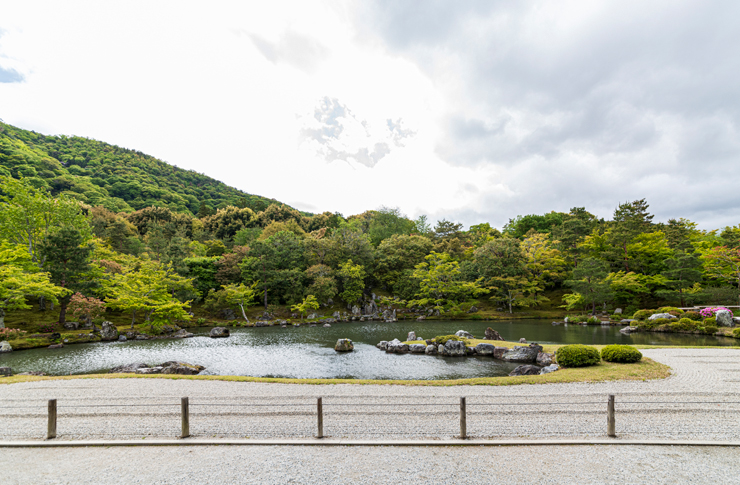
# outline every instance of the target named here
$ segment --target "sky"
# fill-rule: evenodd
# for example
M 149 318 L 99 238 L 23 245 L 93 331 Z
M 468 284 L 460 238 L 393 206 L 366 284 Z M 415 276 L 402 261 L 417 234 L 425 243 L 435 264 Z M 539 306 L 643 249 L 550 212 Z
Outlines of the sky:
M 487 222 L 499 229 L 514 216 L 582 208 L 609 220 L 619 203 L 645 198 L 656 221 L 685 217 L 707 230 L 740 223 L 740 1 L 461 1 L 208 1 L 0 1 L 0 120 L 42 133 L 83 136 L 142 151 L 177 166 L 201 172 L 247 192 L 273 198 L 309 212 L 339 212 L 346 216 L 381 207 L 397 207 L 411 219 L 425 214 L 432 221 L 444 218 L 469 225 Z

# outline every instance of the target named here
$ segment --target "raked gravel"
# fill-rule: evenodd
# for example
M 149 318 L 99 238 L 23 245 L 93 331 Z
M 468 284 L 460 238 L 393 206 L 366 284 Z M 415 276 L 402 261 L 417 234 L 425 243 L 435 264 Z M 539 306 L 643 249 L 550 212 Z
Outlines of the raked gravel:
M 190 428 L 192 437 L 281 439 L 310 438 L 316 434 L 316 397 L 324 398 L 324 432 L 328 439 L 450 439 L 459 433 L 459 396 L 467 396 L 467 428 L 469 437 L 481 439 L 514 438 L 605 438 L 607 394 L 616 394 L 617 438 L 658 439 L 740 440 L 740 349 L 650 349 L 642 353 L 673 368 L 673 376 L 663 380 L 505 386 L 462 386 L 438 387 L 383 385 L 312 385 L 156 379 L 86 379 L 32 382 L 0 386 L 0 440 L 45 439 L 47 399 L 58 400 L 58 436 L 59 440 L 176 438 L 180 432 L 180 397 L 188 396 L 191 404 Z M 607 448 L 589 453 L 610 454 Z M 313 451 L 309 453 L 336 453 L 340 451 Z M 201 453 L 197 449 L 178 453 Z

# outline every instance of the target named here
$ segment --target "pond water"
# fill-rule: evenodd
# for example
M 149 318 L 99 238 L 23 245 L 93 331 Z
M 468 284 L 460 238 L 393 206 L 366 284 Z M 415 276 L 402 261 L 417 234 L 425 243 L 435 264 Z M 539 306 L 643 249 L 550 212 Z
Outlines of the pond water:
M 11 366 L 14 372 L 39 371 L 54 375 L 103 373 L 115 366 L 135 362 L 142 362 L 152 365 L 174 360 L 203 365 L 207 368 L 201 374 L 301 378 L 420 379 L 450 379 L 507 375 L 518 364 L 509 364 L 486 357 L 451 358 L 413 354 L 388 354 L 375 348 L 376 342 L 398 338 L 403 341 L 409 331 L 415 331 L 418 336 L 425 338 L 454 333 L 461 328 L 482 339 L 486 326 L 494 327 L 507 341 L 517 341 L 523 337 L 529 342 L 545 344 L 612 344 L 693 345 L 729 346 L 738 344 L 736 339 L 680 334 L 649 333 L 619 334 L 620 327 L 608 326 L 553 325 L 549 322 L 540 320 L 492 321 L 402 321 L 393 323 L 371 322 L 336 323 L 330 328 L 302 326 L 297 327 L 230 328 L 231 338 L 211 339 L 208 335 L 210 328 L 189 329 L 197 336 L 187 339 L 169 339 L 68 345 L 61 349 L 37 349 L 0 354 L 0 366 Z M 337 353 L 332 349 L 338 338 L 350 338 L 356 345 L 353 353 Z

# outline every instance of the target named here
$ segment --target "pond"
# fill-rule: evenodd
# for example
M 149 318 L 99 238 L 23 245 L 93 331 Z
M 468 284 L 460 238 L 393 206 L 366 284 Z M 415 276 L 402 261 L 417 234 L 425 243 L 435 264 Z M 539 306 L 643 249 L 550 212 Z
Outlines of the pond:
M 449 334 L 462 329 L 482 338 L 486 327 L 491 326 L 510 342 L 522 338 L 543 344 L 565 344 L 576 343 L 600 345 L 607 344 L 695 345 L 724 346 L 737 345 L 736 339 L 682 334 L 648 333 L 620 334 L 618 326 L 553 325 L 544 320 L 489 321 L 402 321 L 393 323 L 373 322 L 336 323 L 330 328 L 302 326 L 295 327 L 230 328 L 231 337 L 223 339 L 208 338 L 209 328 L 189 329 L 197 336 L 187 339 L 169 339 L 68 345 L 61 349 L 37 349 L 0 354 L 0 366 L 10 366 L 14 372 L 40 371 L 55 375 L 103 373 L 116 366 L 134 362 L 143 362 L 151 365 L 173 360 L 203 365 L 207 368 L 201 374 L 301 378 L 416 379 L 450 379 L 507 375 L 517 364 L 506 363 L 487 357 L 452 358 L 414 354 L 388 354 L 375 348 L 376 342 L 398 338 L 403 341 L 409 331 L 415 331 L 418 336 L 425 338 Z M 355 344 L 354 352 L 339 354 L 332 349 L 338 338 L 350 338 Z

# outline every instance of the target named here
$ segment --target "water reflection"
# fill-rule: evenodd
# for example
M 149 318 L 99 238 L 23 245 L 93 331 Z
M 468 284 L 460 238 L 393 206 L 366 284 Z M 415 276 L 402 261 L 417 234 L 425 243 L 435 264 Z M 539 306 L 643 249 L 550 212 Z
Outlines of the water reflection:
M 404 321 L 390 324 L 375 322 L 334 324 L 331 328 L 316 327 L 231 329 L 232 336 L 226 339 L 212 339 L 208 337 L 209 328 L 195 329 L 196 337 L 190 339 L 137 341 L 70 345 L 62 349 L 40 349 L 0 354 L 0 366 L 11 366 L 15 372 L 40 371 L 55 375 L 82 374 L 105 372 L 115 366 L 135 362 L 155 364 L 170 360 L 178 360 L 203 365 L 207 368 L 204 374 L 257 376 L 262 377 L 401 379 L 449 379 L 507 375 L 516 364 L 505 364 L 487 357 L 449 358 L 411 354 L 401 355 L 387 354 L 373 347 L 380 340 L 404 339 L 409 331 L 415 331 L 418 336 L 426 338 L 453 333 L 461 328 L 481 337 L 486 327 L 493 326 L 506 340 L 517 341 L 522 337 L 531 342 L 563 344 L 576 343 L 601 345 L 611 343 L 669 345 L 735 345 L 735 339 L 677 334 L 643 333 L 624 335 L 617 330 L 622 327 L 563 325 L 555 326 L 540 320 L 507 322 L 444 321 L 428 322 Z M 332 347 L 338 338 L 351 338 L 355 343 L 355 352 L 337 354 Z

